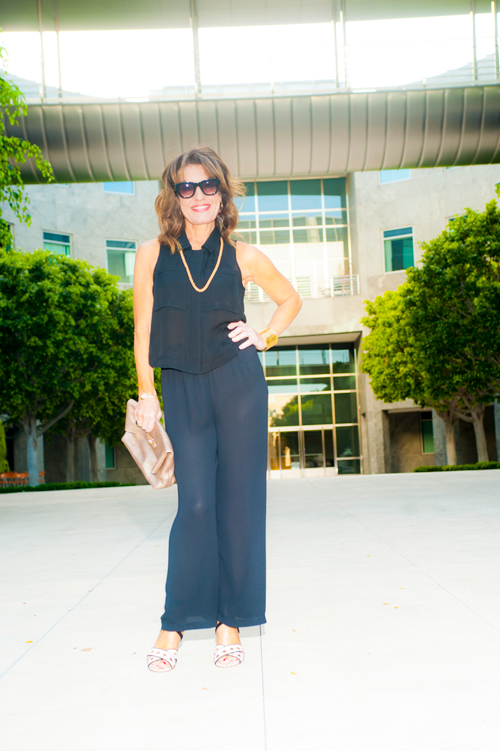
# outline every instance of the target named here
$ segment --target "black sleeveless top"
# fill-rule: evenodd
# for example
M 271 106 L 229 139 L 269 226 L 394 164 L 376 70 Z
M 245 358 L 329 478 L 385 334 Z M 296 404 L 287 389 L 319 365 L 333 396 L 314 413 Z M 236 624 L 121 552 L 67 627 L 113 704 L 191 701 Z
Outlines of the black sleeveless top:
M 172 254 L 169 247 L 161 245 L 153 277 L 153 290 L 154 300 L 150 339 L 149 362 L 152 367 L 169 368 L 196 374 L 205 373 L 226 363 L 238 353 L 240 342 L 233 342 L 229 337 L 228 323 L 241 320 L 246 322 L 244 310 L 244 288 L 234 246 L 225 242 L 219 267 L 207 290 L 199 294 L 192 286 L 179 252 Z M 220 248 L 220 232 L 216 227 L 200 250 L 192 250 L 184 232 L 178 239 L 195 283 L 200 289 L 205 285 L 216 264 Z

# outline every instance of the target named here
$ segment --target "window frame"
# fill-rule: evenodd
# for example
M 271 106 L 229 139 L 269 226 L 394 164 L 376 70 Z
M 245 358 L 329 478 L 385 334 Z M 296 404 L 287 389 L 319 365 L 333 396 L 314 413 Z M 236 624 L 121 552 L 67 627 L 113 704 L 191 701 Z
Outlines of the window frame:
M 334 279 L 342 279 L 353 276 L 353 268 L 350 213 L 348 185 L 346 176 L 332 176 L 321 177 L 300 177 L 283 180 L 269 178 L 247 180 L 245 184 L 253 186 L 250 194 L 252 201 L 250 205 L 238 208 L 240 222 L 252 221 L 255 227 L 237 227 L 234 239 L 254 244 L 266 253 L 266 248 L 279 248 L 282 244 L 290 247 L 287 261 L 274 262 L 282 273 L 296 286 L 303 276 L 298 269 L 301 261 L 297 259 L 294 250 L 296 245 L 300 246 L 304 244 L 294 239 L 294 232 L 302 230 L 308 232 L 312 230 L 323 236 L 318 243 L 323 249 L 323 257 L 315 262 L 315 270 L 310 277 L 311 288 L 320 282 L 326 281 L 323 277 L 329 264 L 328 249 L 329 244 L 340 241 L 329 239 L 329 233 L 336 230 L 343 243 L 344 249 L 343 262 L 344 274 L 333 274 Z M 260 211 L 259 194 L 258 184 L 276 183 L 286 183 L 288 210 Z M 292 182 L 319 181 L 321 193 L 318 197 L 318 208 L 298 209 L 292 207 Z M 341 208 L 327 208 L 325 204 L 325 181 L 340 180 L 344 183 L 339 194 Z M 264 292 L 260 292 L 249 285 L 245 288 L 245 302 L 266 302 L 269 298 Z M 279 213 L 289 221 L 287 227 L 263 227 L 261 223 L 267 219 L 275 219 Z M 289 238 L 286 243 L 263 243 L 261 235 L 268 239 L 273 232 L 278 233 L 289 232 Z M 295 217 L 321 216 L 321 224 L 298 226 L 293 224 Z M 333 224 L 326 223 L 333 219 Z M 305 294 L 307 298 L 313 295 Z
M 105 468 L 106 471 L 111 470 L 116 470 L 116 446 L 109 446 L 111 445 L 105 443 Z M 107 453 L 108 449 L 112 454 L 113 462 L 113 466 L 107 466 Z
M 389 185 L 394 183 L 406 181 L 411 180 L 412 176 L 411 174 L 412 170 L 411 169 L 403 168 L 404 169 L 390 170 L 379 170 L 379 185 Z M 410 174 L 405 177 L 400 177 L 392 180 L 382 181 L 381 177 L 383 173 L 395 173 L 397 172 L 407 172 Z
M 60 254 L 68 258 L 72 258 L 73 254 L 73 237 L 71 233 L 59 231 L 51 230 L 42 230 L 42 246 L 44 250 L 50 250 L 47 248 L 45 248 L 45 241 L 54 245 L 59 245 L 62 247 L 69 247 L 69 253 Z M 67 244 L 56 240 L 50 240 L 45 238 L 46 234 L 58 235 L 62 235 L 67 236 L 69 241 Z
M 121 238 L 104 238 L 104 245 L 106 256 L 106 269 L 108 273 L 113 273 L 109 271 L 108 250 L 116 250 L 125 252 L 133 250 L 130 248 L 108 248 L 108 242 L 133 243 L 135 244 L 135 248 L 134 253 L 136 255 L 138 247 L 138 241 L 136 240 Z M 120 279 L 119 284 L 131 284 L 134 282 L 125 282 Z M 114 276 L 118 276 L 115 273 Z
M 433 426 L 432 411 L 431 414 L 431 418 L 429 419 L 423 420 L 422 415 L 430 411 L 431 410 L 424 410 L 419 413 L 419 424 L 420 440 L 420 444 L 421 454 L 424 456 L 434 455 L 435 453 L 434 437 L 433 430 Z M 424 450 L 424 441 L 423 422 L 430 422 L 432 427 L 433 446 L 434 450 L 432 452 Z
M 382 259 L 384 274 L 392 274 L 405 272 L 407 268 L 412 268 L 415 264 L 415 260 L 414 229 L 414 225 L 404 225 L 400 227 L 395 227 L 385 228 L 381 230 L 382 246 Z M 412 237 L 413 263 L 409 266 L 402 269 L 387 271 L 386 267 L 386 263 L 385 242 L 388 240 L 399 239 L 403 239 L 407 237 Z M 411 234 L 405 234 L 388 238 L 384 236 L 384 232 L 391 232 L 408 228 L 408 226 L 411 228 Z
M 129 181 L 107 181 L 102 183 L 103 193 L 110 195 L 135 196 L 135 181 Z M 105 186 L 110 185 L 121 184 L 132 184 L 132 190 L 131 192 L 116 190 L 106 190 Z

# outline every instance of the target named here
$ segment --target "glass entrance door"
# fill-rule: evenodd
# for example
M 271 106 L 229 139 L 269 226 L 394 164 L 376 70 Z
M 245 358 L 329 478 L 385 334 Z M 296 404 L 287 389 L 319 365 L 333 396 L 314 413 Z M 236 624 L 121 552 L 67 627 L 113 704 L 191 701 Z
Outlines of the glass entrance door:
M 334 455 L 333 432 L 332 428 L 321 428 L 308 430 L 277 430 L 269 432 L 269 469 L 272 476 L 284 478 L 325 476 L 336 474 Z

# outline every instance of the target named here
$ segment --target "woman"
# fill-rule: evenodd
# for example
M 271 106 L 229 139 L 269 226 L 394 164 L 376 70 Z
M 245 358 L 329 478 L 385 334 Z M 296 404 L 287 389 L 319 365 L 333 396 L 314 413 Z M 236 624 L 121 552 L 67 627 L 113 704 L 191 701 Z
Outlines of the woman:
M 148 433 L 161 412 L 154 386 L 153 367 L 160 367 L 165 426 L 173 445 L 178 493 L 178 511 L 170 532 L 166 601 L 160 634 L 148 657 L 148 668 L 159 673 L 174 669 L 177 661 L 177 650 L 185 629 L 216 627 L 217 646 L 214 659 L 218 668 L 239 665 L 244 657 L 238 628 L 265 623 L 265 525 L 267 446 L 267 386 L 256 350 L 265 351 L 289 325 L 302 307 L 299 295 L 266 255 L 251 245 L 230 240 L 239 219 L 233 198 L 244 193 L 242 183 L 233 179 L 219 156 L 211 148 L 197 148 L 174 159 L 163 172 L 162 189 L 155 203 L 161 231 L 159 238 L 142 244 L 138 249 L 134 277 L 135 353 L 140 398 L 136 416 L 137 423 Z M 250 280 L 259 285 L 278 306 L 267 328 L 259 333 L 246 323 L 243 303 L 244 287 Z

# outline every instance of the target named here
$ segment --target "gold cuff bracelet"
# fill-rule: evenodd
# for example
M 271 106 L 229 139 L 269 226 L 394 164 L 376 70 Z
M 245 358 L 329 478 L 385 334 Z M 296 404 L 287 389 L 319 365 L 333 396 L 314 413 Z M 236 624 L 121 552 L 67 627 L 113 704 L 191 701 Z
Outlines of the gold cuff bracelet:
M 266 342 L 266 347 L 265 351 L 278 343 L 278 335 L 269 327 L 267 327 L 259 333 L 262 335 Z

